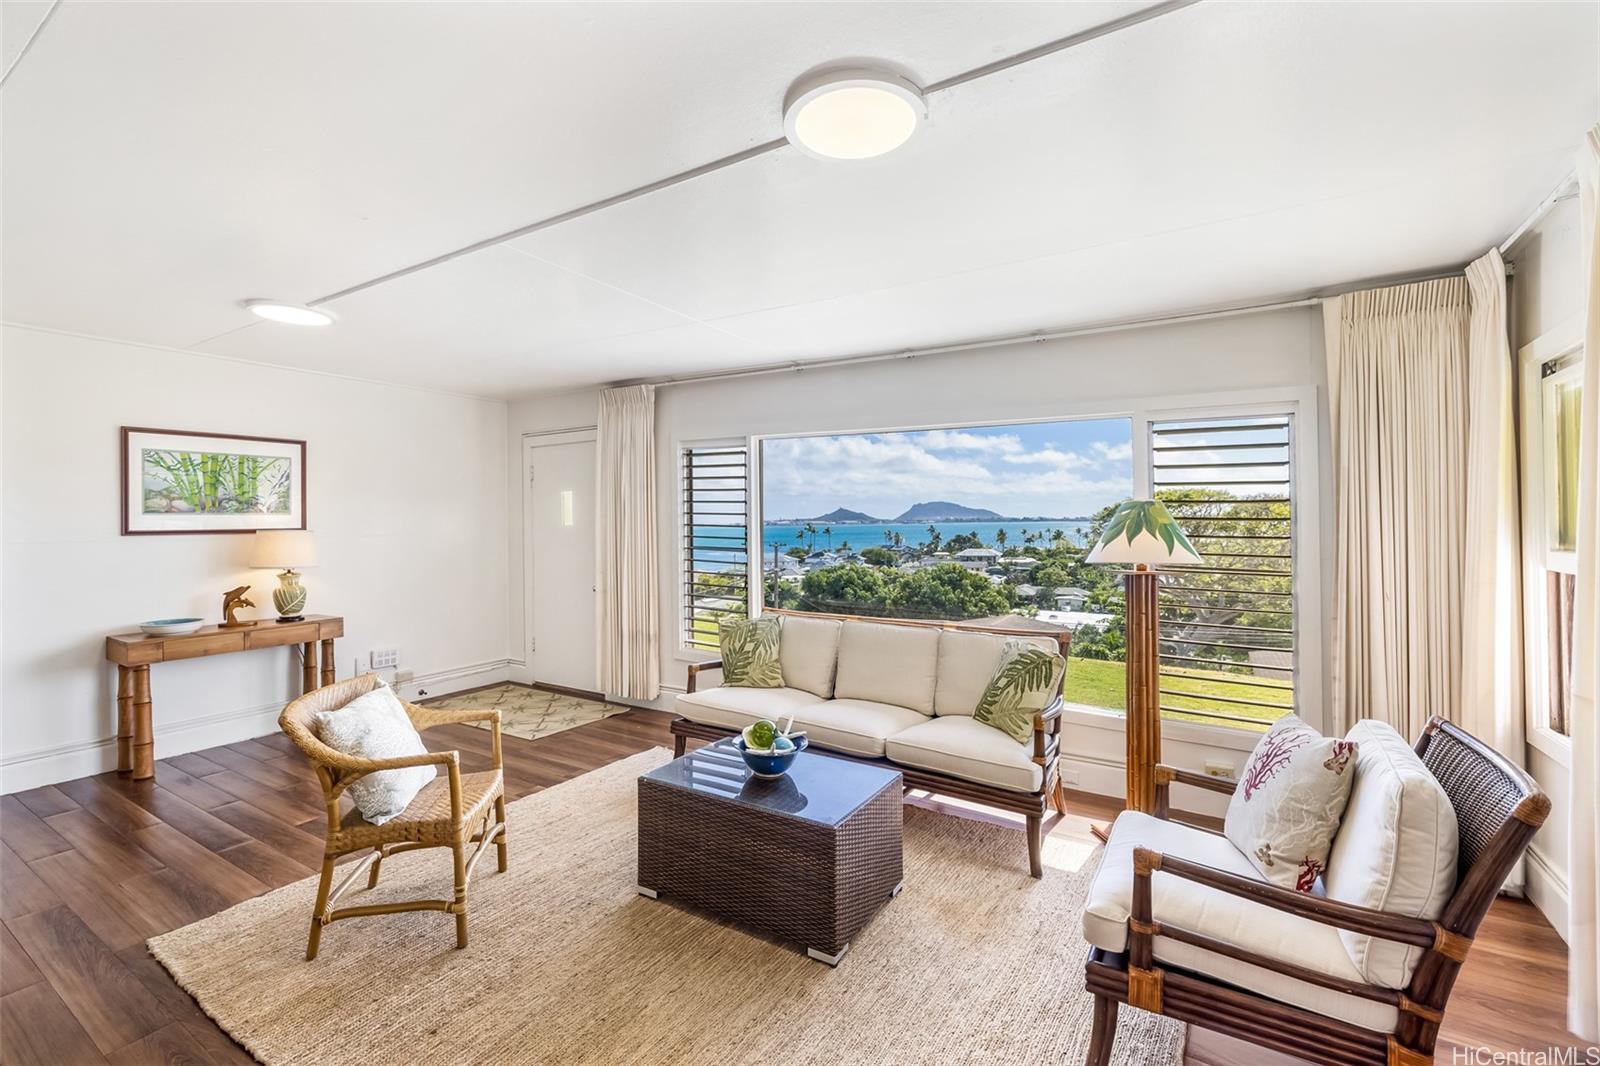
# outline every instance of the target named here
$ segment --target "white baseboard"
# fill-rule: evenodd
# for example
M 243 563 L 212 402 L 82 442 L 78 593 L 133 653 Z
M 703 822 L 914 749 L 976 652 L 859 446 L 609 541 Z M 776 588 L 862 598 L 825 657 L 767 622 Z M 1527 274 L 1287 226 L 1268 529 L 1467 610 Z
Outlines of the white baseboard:
M 16 753 L 0 758 L 0 795 L 116 770 L 115 736 Z M 153 722 L 158 759 L 273 734 L 284 704 L 275 702 L 172 723 Z M 501 659 L 419 675 L 399 688 L 404 699 L 415 699 L 420 689 L 426 689 L 429 697 L 507 680 L 509 668 L 508 660 Z
M 1555 866 L 1544 852 L 1536 847 L 1530 847 L 1526 853 L 1526 895 L 1566 943 L 1569 914 L 1567 874 Z

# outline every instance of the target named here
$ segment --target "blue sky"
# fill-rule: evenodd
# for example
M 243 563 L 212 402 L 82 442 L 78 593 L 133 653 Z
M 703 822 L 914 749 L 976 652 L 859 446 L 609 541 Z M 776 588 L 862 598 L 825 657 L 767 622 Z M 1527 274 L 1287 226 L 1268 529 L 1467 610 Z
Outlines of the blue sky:
M 1131 424 L 1127 418 L 960 429 L 777 439 L 763 443 L 763 513 L 766 520 L 813 517 L 843 507 L 890 519 L 918 501 L 940 500 L 990 509 L 1005 515 L 1062 517 L 1088 514 L 1130 496 L 1132 487 Z

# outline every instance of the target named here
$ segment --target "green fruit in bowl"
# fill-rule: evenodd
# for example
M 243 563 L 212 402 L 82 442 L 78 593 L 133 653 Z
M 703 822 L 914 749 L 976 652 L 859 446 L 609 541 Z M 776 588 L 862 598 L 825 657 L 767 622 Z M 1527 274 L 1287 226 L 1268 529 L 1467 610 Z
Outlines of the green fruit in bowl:
M 768 720 L 761 720 L 746 728 L 743 735 L 748 748 L 758 751 L 770 751 L 775 740 L 779 735 L 777 727 L 774 723 Z

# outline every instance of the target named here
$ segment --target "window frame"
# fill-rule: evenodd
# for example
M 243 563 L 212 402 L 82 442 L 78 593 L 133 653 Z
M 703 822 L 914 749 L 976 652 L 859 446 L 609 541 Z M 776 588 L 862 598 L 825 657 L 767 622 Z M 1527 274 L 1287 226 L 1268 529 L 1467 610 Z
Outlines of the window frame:
M 1584 357 L 1584 317 L 1574 315 L 1529 342 L 1518 351 L 1519 420 L 1518 445 L 1521 480 L 1521 533 L 1525 724 L 1527 743 L 1562 766 L 1571 766 L 1571 739 L 1549 726 L 1547 595 L 1546 571 L 1575 572 L 1575 553 L 1552 551 L 1549 547 L 1548 493 L 1553 464 L 1550 436 L 1554 428 L 1543 420 L 1545 384 L 1542 368 L 1545 363 L 1578 355 L 1575 365 L 1581 367 Z
M 761 544 L 764 493 L 761 443 L 766 440 L 838 435 L 906 432 L 1118 418 L 1131 419 L 1133 496 L 1147 498 L 1152 484 L 1150 436 L 1152 422 L 1189 418 L 1217 418 L 1291 414 L 1295 428 L 1290 452 L 1296 513 L 1293 534 L 1296 647 L 1322 649 L 1324 624 L 1321 543 L 1324 533 L 1320 489 L 1326 400 L 1316 386 L 1283 386 L 1199 394 L 1097 399 L 1061 403 L 1057 409 L 1040 414 L 1035 407 L 1025 418 L 1002 412 L 955 421 L 914 424 L 849 424 L 818 417 L 818 426 L 801 431 L 752 434 L 743 438 L 688 439 L 674 442 L 675 477 L 681 494 L 682 448 L 743 443 L 747 448 L 748 515 L 747 544 Z M 1325 728 L 1326 689 L 1321 654 L 1297 655 L 1294 677 L 1299 717 L 1317 729 Z M 1163 721 L 1163 733 L 1172 740 L 1249 751 L 1260 734 L 1240 728 L 1185 721 Z M 1122 730 L 1124 715 L 1101 708 L 1069 703 L 1065 717 L 1085 725 Z M 683 646 L 681 626 L 677 659 L 688 662 L 713 660 L 716 655 Z M 761 580 L 749 585 L 751 617 L 761 615 Z M 679 561 L 684 556 L 682 511 L 674 515 Z M 684 618 L 682 575 L 675 575 L 677 618 Z
M 703 662 L 718 658 L 715 652 L 689 642 L 687 625 L 689 598 L 684 568 L 688 555 L 690 538 L 683 505 L 687 490 L 685 454 L 691 451 L 745 448 L 745 482 L 747 594 L 747 614 L 759 603 L 760 580 L 751 581 L 751 558 L 752 530 L 760 530 L 759 494 L 754 477 L 755 473 L 753 437 L 722 437 L 675 440 L 672 449 L 675 494 L 673 508 L 674 542 L 675 546 L 673 574 L 676 636 L 674 646 L 674 659 L 684 662 Z

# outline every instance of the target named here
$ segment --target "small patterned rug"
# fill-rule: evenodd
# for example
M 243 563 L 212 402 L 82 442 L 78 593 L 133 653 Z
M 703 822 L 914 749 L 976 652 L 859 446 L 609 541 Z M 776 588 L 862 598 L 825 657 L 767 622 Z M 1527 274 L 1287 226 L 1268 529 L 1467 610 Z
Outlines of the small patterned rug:
M 503 734 L 532 739 L 549 735 L 624 712 L 628 707 L 515 684 L 508 683 L 456 695 L 423 701 L 427 706 L 448 709 L 498 708 L 501 712 L 501 726 Z M 481 728 L 488 728 L 487 723 L 471 723 Z

